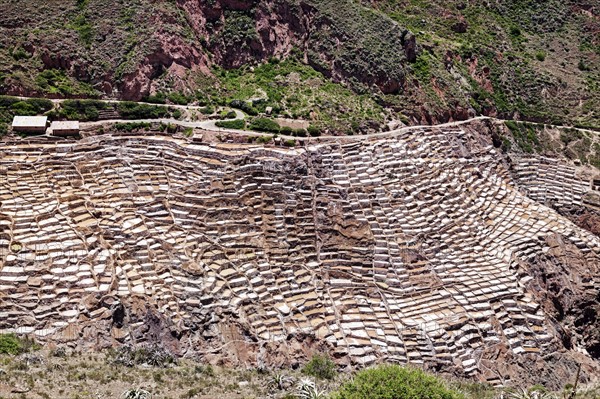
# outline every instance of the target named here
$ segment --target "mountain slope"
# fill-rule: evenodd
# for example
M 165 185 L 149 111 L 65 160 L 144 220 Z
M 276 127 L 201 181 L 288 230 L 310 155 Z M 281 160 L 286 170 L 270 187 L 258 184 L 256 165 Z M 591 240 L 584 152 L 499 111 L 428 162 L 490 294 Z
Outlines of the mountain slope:
M 219 0 L 206 2 L 188 0 L 112 2 L 104 0 L 80 0 L 70 3 L 33 1 L 17 6 L 11 2 L 0 3 L 0 41 L 0 91 L 13 94 L 41 94 L 61 96 L 84 96 L 99 95 L 138 100 L 156 92 L 182 92 L 190 99 L 216 103 L 221 101 L 229 76 L 218 68 L 240 69 L 237 74 L 253 74 L 250 66 L 281 58 L 303 63 L 332 80 L 368 97 L 384 109 L 368 108 L 378 117 L 365 116 L 340 124 L 322 122 L 325 128 L 338 132 L 365 131 L 366 126 L 380 126 L 393 120 L 431 122 L 461 119 L 480 113 L 570 124 L 597 125 L 600 110 L 598 83 L 599 79 L 598 6 L 590 0 L 505 2 L 416 0 L 359 2 L 354 1 L 296 0 L 250 1 Z M 264 100 L 283 115 L 296 112 L 276 94 Z M 326 111 L 329 120 L 344 119 L 344 107 L 332 107 Z M 328 104 L 323 101 L 315 101 L 312 108 L 317 111 Z M 279 93 L 283 85 L 278 84 L 273 90 Z M 262 89 L 249 98 L 261 97 Z M 306 98 L 299 92 L 301 103 Z

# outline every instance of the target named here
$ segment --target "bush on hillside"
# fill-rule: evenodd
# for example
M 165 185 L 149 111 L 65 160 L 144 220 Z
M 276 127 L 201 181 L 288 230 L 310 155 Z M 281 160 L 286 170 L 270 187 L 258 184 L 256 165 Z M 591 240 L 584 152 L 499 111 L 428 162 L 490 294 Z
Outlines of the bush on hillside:
M 0 109 L 10 108 L 13 104 L 18 102 L 22 100 L 15 97 L 9 96 L 0 95 Z
M 299 128 L 294 130 L 294 135 L 300 137 L 306 137 L 307 135 L 307 130 L 302 128 Z
M 148 96 L 145 101 L 149 103 L 158 104 L 165 104 L 166 102 L 166 98 L 167 98 L 165 94 L 160 92 L 157 92 L 156 94 Z
M 228 104 L 233 108 L 239 109 L 245 112 L 249 115 L 254 116 L 258 115 L 258 111 L 253 107 L 253 105 L 245 101 L 241 100 L 233 100 Z
M 53 109 L 53 105 L 52 101 L 48 99 L 38 98 L 32 98 L 25 100 L 25 102 L 34 108 L 37 114 L 41 114 Z
M 280 131 L 280 127 L 278 123 L 271 119 L 267 118 L 255 118 L 250 125 L 250 129 L 253 130 L 267 132 L 272 132 L 276 133 Z
M 356 374 L 352 380 L 342 385 L 339 390 L 332 395 L 332 399 L 462 399 L 463 395 L 457 391 L 447 388 L 441 380 L 419 369 L 394 365 L 384 365 L 363 370 Z
M 294 129 L 288 126 L 282 126 L 280 129 L 280 133 L 284 135 L 291 135 L 294 133 Z
M 33 99 L 19 100 L 18 98 L 4 96 L 0 101 L 0 108 L 9 109 L 15 115 L 35 115 L 42 114 L 52 109 L 53 105 L 51 101 L 46 99 L 39 99 L 37 98 Z
M 220 117 L 222 119 L 235 119 L 237 116 L 236 112 L 232 110 L 226 111 L 228 110 L 225 110 L 221 112 Z
M 21 342 L 14 334 L 0 334 L 0 354 L 16 355 L 21 353 L 23 349 Z
M 35 108 L 31 105 L 24 101 L 20 101 L 16 103 L 14 103 L 11 107 L 11 111 L 16 115 L 25 115 L 30 116 L 37 115 Z
M 308 134 L 313 137 L 317 137 L 321 135 L 321 130 L 315 126 L 311 125 L 310 125 L 307 130 Z
M 315 377 L 321 379 L 325 379 L 329 380 L 334 379 L 337 373 L 335 363 L 328 357 L 324 355 L 314 355 L 310 361 L 303 367 L 302 372 L 304 374 Z
M 172 118 L 177 119 L 181 119 L 181 118 L 183 114 L 180 109 L 171 109 L 171 114 Z
M 138 103 L 125 101 L 126 102 L 120 102 L 117 107 L 119 114 L 125 119 L 157 119 L 171 116 L 169 110 L 165 107 Z
M 26 338 L 22 339 L 11 333 L 12 334 L 0 334 L 0 354 L 14 355 L 18 355 L 29 351 L 39 349 L 39 346 L 35 344 L 33 340 Z
M 151 127 L 151 123 L 137 122 L 128 122 L 126 123 L 117 123 L 113 126 L 116 130 L 121 131 L 131 132 L 135 130 L 139 130 L 142 129 L 147 130 Z
M 181 105 L 186 105 L 190 103 L 193 99 L 188 97 L 182 93 L 178 92 L 172 92 L 167 95 L 167 97 L 171 103 Z
M 214 107 L 208 105 L 200 109 L 200 112 L 205 115 L 212 115 L 215 111 Z
M 92 121 L 98 120 L 99 116 L 99 111 L 110 108 L 112 105 L 103 101 L 95 100 L 66 100 L 61 103 L 59 113 L 61 117 L 69 120 Z
M 242 119 L 237 119 L 235 120 L 229 120 L 217 121 L 215 124 L 217 127 L 230 129 L 234 129 L 243 130 L 245 127 L 245 121 Z

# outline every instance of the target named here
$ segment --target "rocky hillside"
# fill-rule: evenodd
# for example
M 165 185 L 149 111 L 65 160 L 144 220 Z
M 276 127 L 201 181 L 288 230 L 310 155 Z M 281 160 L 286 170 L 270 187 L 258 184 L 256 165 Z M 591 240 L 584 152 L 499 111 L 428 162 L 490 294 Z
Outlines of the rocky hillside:
M 161 132 L 107 133 L 73 142 L 48 138 L 6 138 L 0 148 L 0 200 L 0 330 L 28 334 L 45 343 L 97 350 L 122 344 L 159 345 L 175 355 L 198 357 L 207 363 L 259 367 L 298 366 L 314 352 L 329 353 L 341 367 L 354 368 L 385 361 L 419 364 L 427 368 L 496 385 L 544 384 L 557 390 L 573 380 L 578 365 L 582 365 L 581 381 L 591 381 L 599 372 L 600 343 L 599 324 L 600 238 L 583 225 L 599 217 L 598 171 L 563 160 L 522 152 L 504 126 L 487 120 L 464 126 L 407 130 L 369 140 L 347 138 L 292 149 L 252 144 L 212 144 L 189 138 L 166 136 Z M 504 154 L 504 139 L 513 146 Z
M 49 96 L 102 96 L 138 100 L 152 95 L 180 102 L 218 103 L 236 99 L 261 101 L 263 109 L 269 106 L 282 115 L 311 119 L 329 130 L 344 132 L 375 130 L 392 121 L 429 123 L 483 114 L 548 121 L 565 124 L 598 125 L 599 108 L 600 23 L 598 5 L 593 0 L 537 1 L 388 0 L 376 1 L 280 0 L 258 1 L 135 0 L 131 1 L 75 0 L 68 2 L 32 0 L 27 2 L 5 1 L 0 4 L 0 92 L 11 94 L 33 94 Z

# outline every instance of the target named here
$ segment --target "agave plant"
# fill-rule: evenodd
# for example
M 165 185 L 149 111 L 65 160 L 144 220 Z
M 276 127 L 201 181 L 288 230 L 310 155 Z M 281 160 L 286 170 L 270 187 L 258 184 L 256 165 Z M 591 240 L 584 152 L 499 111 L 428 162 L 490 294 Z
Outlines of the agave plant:
M 326 391 L 319 389 L 314 381 L 309 379 L 301 379 L 298 385 L 298 390 L 296 396 L 301 399 L 322 399 L 326 398 Z
M 529 390 L 521 388 L 517 390 L 507 393 L 506 398 L 509 399 L 558 399 L 555 395 L 549 392 L 538 390 Z
M 292 377 L 288 376 L 281 372 L 275 372 L 271 377 L 271 378 L 268 384 L 269 388 L 272 388 L 280 390 L 284 390 L 287 386 L 291 385 L 294 381 Z
M 124 392 L 121 396 L 121 399 L 151 399 L 152 397 L 151 393 L 147 391 L 140 388 L 134 388 Z

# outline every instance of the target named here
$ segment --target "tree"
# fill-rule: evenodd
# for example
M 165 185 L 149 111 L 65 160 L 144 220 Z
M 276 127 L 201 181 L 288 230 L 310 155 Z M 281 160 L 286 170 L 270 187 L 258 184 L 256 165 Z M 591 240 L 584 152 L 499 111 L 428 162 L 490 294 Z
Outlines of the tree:
M 445 386 L 439 379 L 419 369 L 410 367 L 403 367 L 396 365 L 382 365 L 377 367 L 362 370 L 350 381 L 342 385 L 339 390 L 332 395 L 332 399 L 463 399 L 462 394 Z

